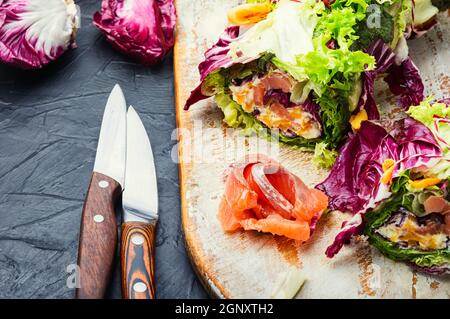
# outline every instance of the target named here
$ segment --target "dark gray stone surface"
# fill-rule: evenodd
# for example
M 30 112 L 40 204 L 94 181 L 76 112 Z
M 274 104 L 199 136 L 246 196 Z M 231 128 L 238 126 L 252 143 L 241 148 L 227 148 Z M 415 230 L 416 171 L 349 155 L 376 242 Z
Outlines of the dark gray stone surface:
M 156 262 L 157 292 L 159 298 L 202 298 L 207 296 L 193 272 L 186 254 L 180 223 L 178 168 L 171 160 L 170 154 L 176 141 L 171 140 L 172 131 L 175 127 L 175 115 L 173 89 L 172 56 L 167 57 L 161 65 L 153 68 L 145 68 L 114 51 L 101 34 L 91 23 L 93 14 L 100 6 L 100 0 L 78 0 L 82 13 L 82 27 L 77 36 L 78 48 L 68 52 L 59 60 L 40 71 L 22 71 L 0 65 L 0 298 L 73 298 L 74 290 L 68 288 L 66 266 L 76 263 L 81 210 L 93 166 L 101 120 L 106 100 L 110 91 L 117 82 L 122 86 L 128 102 L 138 110 L 148 131 L 154 149 L 160 196 L 160 219 L 157 235 Z M 116 270 L 107 296 L 120 299 L 119 271 L 116 262 Z

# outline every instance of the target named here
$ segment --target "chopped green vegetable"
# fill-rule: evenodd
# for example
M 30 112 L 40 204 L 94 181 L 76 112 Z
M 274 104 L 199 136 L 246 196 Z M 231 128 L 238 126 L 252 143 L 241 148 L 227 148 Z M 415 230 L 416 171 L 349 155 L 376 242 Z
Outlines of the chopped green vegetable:
M 412 23 L 412 12 L 413 0 L 401 0 L 401 2 L 396 4 L 392 6 L 395 12 L 394 17 L 395 17 L 395 21 L 394 38 L 391 44 L 391 47 L 394 48 L 397 44 L 400 39 L 404 36 L 405 31 L 408 24 Z
M 276 279 L 271 297 L 273 299 L 291 299 L 295 297 L 299 292 L 305 283 L 306 279 L 300 270 L 294 267 L 291 267 L 286 271 L 279 273 Z
M 337 151 L 333 150 L 329 150 L 326 143 L 322 142 L 316 144 L 315 149 L 313 160 L 313 162 L 316 166 L 328 169 L 329 168 L 333 165 L 336 159 L 338 154 Z
M 379 17 L 370 17 L 370 14 L 363 20 L 358 23 L 356 27 L 357 28 L 356 32 L 360 38 L 354 42 L 351 46 L 351 50 L 362 50 L 368 48 L 371 43 L 378 39 L 382 39 L 386 43 L 391 43 L 394 38 L 394 27 L 395 29 L 394 17 L 386 11 L 385 11 L 381 5 L 374 4 L 371 6 L 372 14 L 378 14 L 379 12 Z M 370 27 L 370 19 L 380 19 L 372 21 L 372 23 L 379 23 L 379 25 Z
M 431 104 L 432 97 L 429 97 L 416 106 L 411 106 L 407 112 L 407 114 L 429 127 L 432 127 L 434 120 L 436 116 L 441 118 L 450 117 L 450 107 L 447 107 L 445 103 L 437 103 Z M 450 134 L 448 137 L 450 138 Z

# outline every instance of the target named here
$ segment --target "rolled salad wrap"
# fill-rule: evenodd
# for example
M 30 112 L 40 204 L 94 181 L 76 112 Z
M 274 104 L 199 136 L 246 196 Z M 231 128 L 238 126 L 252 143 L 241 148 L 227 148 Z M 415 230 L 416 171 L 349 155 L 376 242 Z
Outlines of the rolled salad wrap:
M 329 195 L 331 209 L 351 212 L 355 215 L 345 223 L 326 253 L 331 258 L 355 235 L 362 234 L 367 236 L 370 243 L 391 259 L 406 262 L 418 270 L 434 274 L 450 274 L 450 108 L 449 100 L 431 104 L 429 98 L 416 106 L 412 106 L 407 112 L 410 117 L 394 122 L 387 130 L 372 120 L 363 122 L 359 131 L 350 138 L 344 146 L 328 178 L 316 187 Z
M 434 19 L 437 8 L 424 15 L 413 14 L 415 0 L 337 0 L 333 1 L 303 0 L 257 1 L 253 0 L 232 9 L 228 15 L 231 24 L 216 44 L 206 51 L 204 60 L 199 64 L 200 84 L 192 92 L 185 105 L 186 110 L 199 101 L 213 96 L 217 105 L 224 113 L 224 122 L 230 126 L 243 128 L 248 132 L 264 132 L 289 145 L 315 150 L 315 162 L 328 168 L 335 161 L 336 151 L 352 129 L 358 129 L 362 120 L 380 118 L 373 91 L 376 77 L 384 77 L 392 92 L 399 97 L 399 104 L 405 108 L 412 104 L 417 104 L 424 99 L 422 82 L 419 72 L 409 56 L 406 38 L 419 34 L 419 26 L 425 29 L 424 19 Z M 421 16 L 421 24 L 416 23 L 414 16 Z

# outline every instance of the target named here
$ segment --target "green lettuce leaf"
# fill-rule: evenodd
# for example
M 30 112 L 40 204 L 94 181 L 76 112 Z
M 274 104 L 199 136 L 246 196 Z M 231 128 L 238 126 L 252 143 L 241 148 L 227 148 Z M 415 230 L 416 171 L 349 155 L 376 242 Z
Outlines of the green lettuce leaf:
M 409 192 L 405 193 L 402 198 L 402 206 L 409 211 L 413 212 L 416 216 L 421 217 L 427 215 L 424 208 L 424 202 L 431 196 L 436 196 L 443 197 L 443 192 L 439 188 L 435 187 L 431 187 L 424 189 L 410 189 Z
M 287 0 L 280 0 L 277 5 L 275 10 L 268 14 L 267 18 L 257 23 L 238 39 L 230 44 L 230 49 L 229 54 L 232 59 L 238 59 L 242 57 L 247 57 L 252 58 L 268 52 L 275 54 L 282 61 L 294 63 L 297 55 L 306 53 L 313 50 L 312 35 L 317 23 L 320 14 L 325 7 L 322 1 L 308 0 L 298 2 Z
M 327 48 L 323 38 L 321 37 L 315 39 L 317 46 L 316 50 L 307 54 L 297 58 L 297 65 L 303 67 L 306 75 L 311 81 L 319 85 L 338 85 L 337 81 L 346 85 L 349 81 L 353 83 L 355 76 L 359 76 L 364 71 L 373 69 L 375 65 L 375 61 L 373 57 L 361 51 L 348 51 L 341 49 L 332 50 Z M 342 76 L 338 80 L 336 76 Z M 351 88 L 346 86 L 346 90 Z
M 244 128 L 244 133 L 249 134 L 252 132 L 259 132 L 263 128 L 261 124 L 253 117 L 249 114 L 243 111 L 242 107 L 232 99 L 229 95 L 224 93 L 221 93 L 214 96 L 214 98 L 216 103 L 222 111 L 224 115 L 223 121 L 229 126 L 235 128 L 241 127 Z
M 323 142 L 321 142 L 316 144 L 314 153 L 313 162 L 316 166 L 327 169 L 331 168 L 334 163 L 336 159 L 338 154 L 336 150 L 332 150 L 328 149 L 328 145 Z
M 394 38 L 391 44 L 391 47 L 394 48 L 397 46 L 398 42 L 404 35 L 407 25 L 412 24 L 412 12 L 413 0 L 402 0 L 398 3 L 396 3 L 390 8 L 393 8 L 395 20 Z
M 408 115 L 426 125 L 433 133 L 443 151 L 443 159 L 434 166 L 430 168 L 429 175 L 437 177 L 441 179 L 446 179 L 450 177 L 450 151 L 449 147 L 450 139 L 450 126 L 448 122 L 442 121 L 439 119 L 450 119 L 450 108 L 444 103 L 430 103 L 432 97 L 429 97 L 416 106 L 411 106 L 407 112 Z
M 202 91 L 205 95 L 212 96 L 216 94 L 219 94 L 224 92 L 226 87 L 227 87 L 227 80 L 222 71 L 218 70 L 209 74 L 205 79 L 202 84 Z
M 321 107 L 321 113 L 323 133 L 324 137 L 323 140 L 327 145 L 329 149 L 335 149 L 338 145 L 345 137 L 350 129 L 350 125 L 349 121 L 351 114 L 348 107 L 346 94 L 340 94 L 335 91 L 330 91 L 323 94 L 319 97 L 318 97 L 316 101 Z
M 450 108 L 444 103 L 437 103 L 431 104 L 432 97 L 429 97 L 416 106 L 411 106 L 407 112 L 408 115 L 421 122 L 430 128 L 433 126 L 435 116 L 444 117 L 450 117 Z
M 410 186 L 411 177 L 410 179 L 411 172 L 408 170 L 401 172 L 399 176 L 395 178 L 391 186 L 390 191 L 397 196 L 401 197 L 401 206 L 418 216 L 419 218 L 428 214 L 425 212 L 424 203 L 430 196 L 437 196 L 441 197 L 445 194 L 439 187 L 435 186 L 431 186 L 424 188 L 414 188 Z M 422 174 L 418 177 L 421 178 Z
M 327 42 L 332 39 L 336 40 L 340 49 L 347 51 L 353 42 L 360 37 L 356 34 L 356 27 L 357 23 L 365 18 L 366 14 L 367 4 L 365 1 L 353 2 L 357 6 L 351 6 L 351 1 L 335 1 L 330 11 L 320 19 L 314 32 L 314 38 L 321 37 L 324 39 L 320 42 Z

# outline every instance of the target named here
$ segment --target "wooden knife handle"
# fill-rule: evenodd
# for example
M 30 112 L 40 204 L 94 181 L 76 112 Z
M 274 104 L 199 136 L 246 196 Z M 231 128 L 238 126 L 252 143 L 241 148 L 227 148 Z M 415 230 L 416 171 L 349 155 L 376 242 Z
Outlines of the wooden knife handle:
M 76 290 L 76 299 L 98 299 L 103 298 L 111 276 L 113 267 L 113 263 L 117 241 L 117 226 L 115 212 L 115 203 L 121 192 L 120 184 L 113 179 L 102 174 L 94 172 L 92 176 L 83 209 L 80 233 L 80 237 L 78 255 L 79 277 L 79 283 Z
M 138 222 L 127 222 L 122 225 L 121 244 L 121 254 L 122 298 L 127 299 L 155 299 L 154 263 L 155 241 L 155 236 L 156 228 L 155 224 L 150 224 Z

